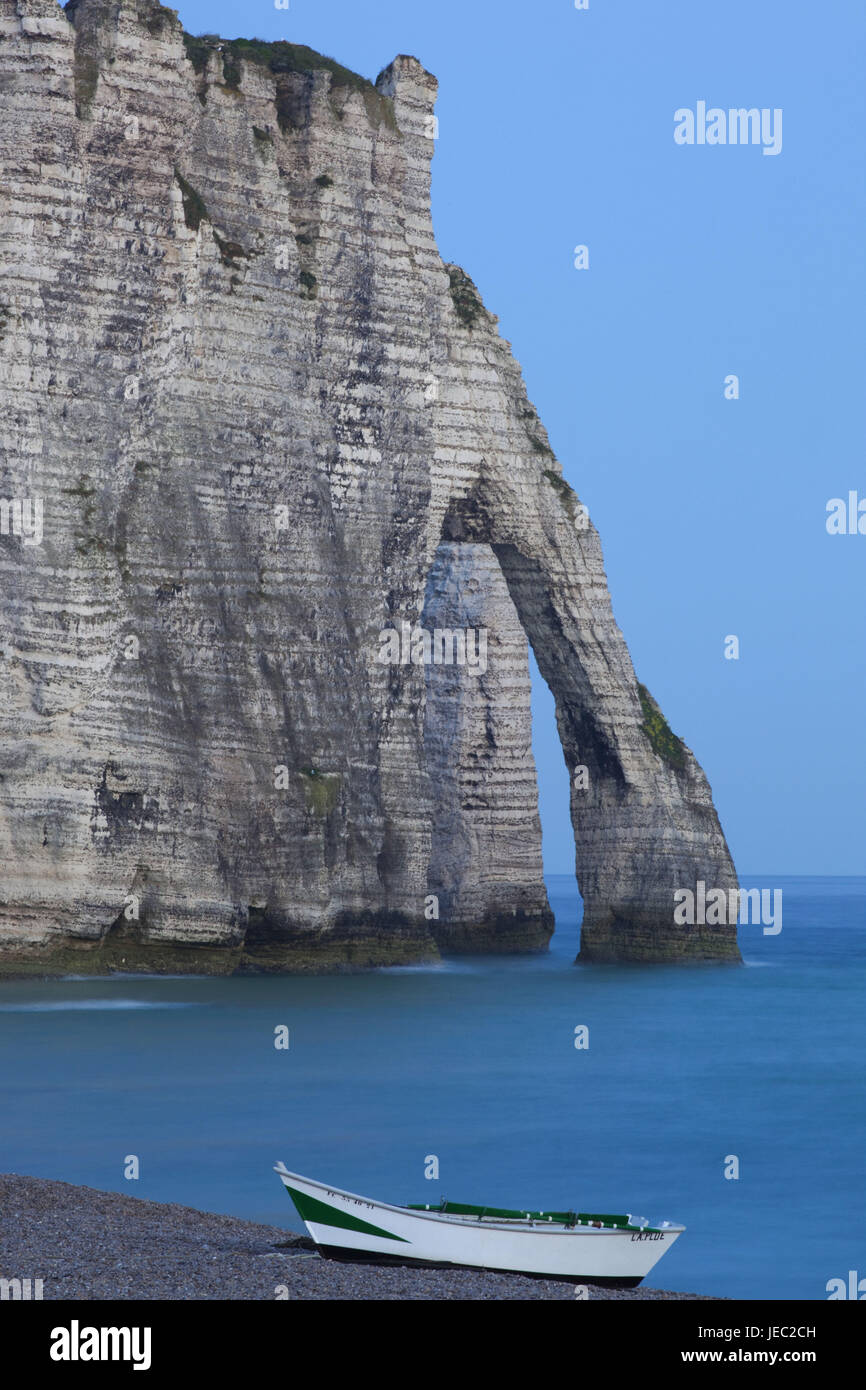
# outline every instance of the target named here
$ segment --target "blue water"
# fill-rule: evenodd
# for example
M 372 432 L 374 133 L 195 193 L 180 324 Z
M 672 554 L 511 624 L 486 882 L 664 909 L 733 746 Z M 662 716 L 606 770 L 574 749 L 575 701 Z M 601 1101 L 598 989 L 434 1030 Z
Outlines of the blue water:
M 459 959 L 439 966 L 320 978 L 140 978 L 0 982 L 0 1168 L 301 1228 L 272 1168 L 274 1161 L 348 1189 L 398 1202 L 448 1198 L 498 1204 L 623 1211 L 684 1222 L 688 1231 L 648 1279 L 653 1286 L 750 1299 L 823 1299 L 828 1279 L 866 1270 L 864 1159 L 866 1151 L 866 879 L 768 878 L 743 885 L 783 888 L 783 930 L 777 937 L 740 927 L 745 967 L 575 967 L 580 903 L 571 879 L 548 879 L 558 926 L 549 956 Z M 291 1030 L 289 1051 L 274 1049 L 274 1029 L 283 1023 Z M 124 1157 L 139 1156 L 140 1180 L 123 1180 Z M 575 1026 L 589 1026 L 589 1050 L 574 1048 Z M 723 1177 L 728 1154 L 739 1157 L 739 1179 Z M 439 1180 L 423 1177 L 428 1154 L 439 1159 Z

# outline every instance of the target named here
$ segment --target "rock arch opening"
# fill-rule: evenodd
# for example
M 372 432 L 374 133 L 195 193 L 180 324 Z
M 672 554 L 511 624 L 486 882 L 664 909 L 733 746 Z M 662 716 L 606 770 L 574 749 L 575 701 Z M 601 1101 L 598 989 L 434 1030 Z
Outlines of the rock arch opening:
M 526 640 L 497 560 L 489 544 L 445 540 L 439 545 L 427 581 L 422 627 L 431 637 L 431 659 L 425 663 L 424 749 L 431 794 L 431 848 L 427 890 L 437 899 L 438 919 L 430 923 L 439 948 L 450 952 L 545 950 L 554 926 L 544 882 L 537 782 L 531 737 L 530 678 Z

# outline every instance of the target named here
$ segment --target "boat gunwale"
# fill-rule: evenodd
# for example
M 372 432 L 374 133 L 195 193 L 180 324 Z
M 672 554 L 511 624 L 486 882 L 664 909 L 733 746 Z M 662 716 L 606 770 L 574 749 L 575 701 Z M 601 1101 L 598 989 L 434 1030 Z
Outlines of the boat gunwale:
M 292 1172 L 281 1161 L 273 1166 L 278 1175 L 294 1179 L 333 1196 L 345 1198 L 374 1209 L 380 1209 L 404 1216 L 446 1224 L 470 1226 L 480 1230 L 512 1230 L 516 1227 L 523 1227 L 536 1234 L 610 1236 L 644 1234 L 664 1235 L 684 1232 L 686 1228 L 678 1223 L 671 1223 L 663 1227 L 639 1226 L 596 1226 L 559 1223 L 550 1220 L 518 1218 L 484 1218 L 432 1210 L 426 1211 L 367 1198 Z

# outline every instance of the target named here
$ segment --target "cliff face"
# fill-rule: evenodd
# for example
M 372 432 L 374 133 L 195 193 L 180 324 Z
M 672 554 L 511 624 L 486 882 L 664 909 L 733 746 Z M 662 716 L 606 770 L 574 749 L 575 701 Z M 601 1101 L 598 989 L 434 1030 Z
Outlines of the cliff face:
M 639 687 L 611 609 L 597 536 L 562 477 L 510 351 L 462 270 L 442 264 L 433 239 L 428 192 L 436 82 L 413 58 L 398 57 L 373 85 L 305 49 L 189 41 L 173 13 L 147 0 L 0 0 L 0 498 L 9 503 L 0 517 L 0 971 L 318 969 L 419 959 L 446 949 L 539 949 L 550 935 L 529 727 L 526 638 L 556 698 L 560 739 L 573 780 L 572 809 L 587 958 L 738 957 L 734 929 L 673 926 L 673 890 L 696 883 L 734 887 L 735 874 L 702 771 Z M 416 625 L 487 631 L 487 667 L 390 657 L 382 633 Z
M 437 550 L 429 576 L 422 622 L 423 631 L 467 633 L 466 664 L 432 662 L 425 664 L 426 687 L 424 754 L 430 783 L 433 813 L 428 885 L 438 899 L 439 919 L 431 924 L 438 944 L 445 951 L 504 951 L 546 946 L 553 924 L 544 887 L 537 782 L 531 743 L 530 684 L 527 643 L 498 561 L 488 544 L 444 542 Z

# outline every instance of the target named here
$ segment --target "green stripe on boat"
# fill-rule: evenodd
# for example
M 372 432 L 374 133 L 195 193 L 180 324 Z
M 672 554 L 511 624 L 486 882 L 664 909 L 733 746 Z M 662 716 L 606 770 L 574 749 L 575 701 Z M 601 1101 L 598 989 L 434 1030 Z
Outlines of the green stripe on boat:
M 302 1220 L 353 1231 L 405 1243 L 410 1243 L 403 1238 L 376 1226 L 363 1221 L 300 1191 L 286 1184 L 287 1189 Z

